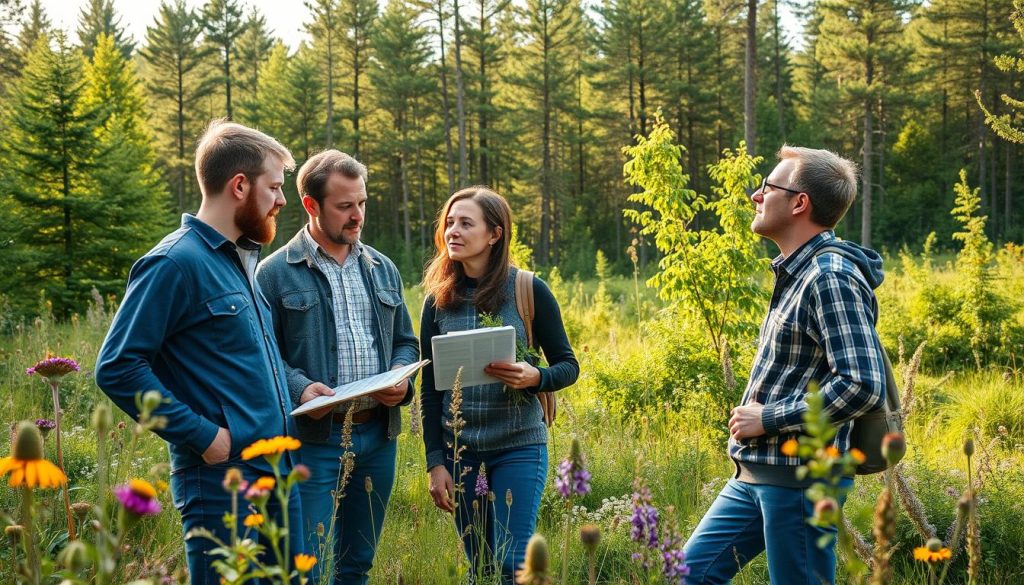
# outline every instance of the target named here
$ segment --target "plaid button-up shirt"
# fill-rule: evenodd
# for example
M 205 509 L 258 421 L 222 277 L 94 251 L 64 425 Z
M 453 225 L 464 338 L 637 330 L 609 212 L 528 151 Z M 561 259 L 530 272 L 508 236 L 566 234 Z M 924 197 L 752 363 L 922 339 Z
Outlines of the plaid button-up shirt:
M 304 242 L 318 268 L 326 277 L 331 288 L 337 340 L 338 386 L 379 373 L 379 359 L 373 332 L 373 308 L 358 265 L 363 252 L 361 243 L 355 244 L 343 263 L 339 264 L 336 260 L 320 247 L 309 233 L 308 228 L 302 230 Z M 342 412 L 350 405 L 356 412 L 377 407 L 379 403 L 368 395 L 338 405 L 337 410 Z
M 878 310 L 873 288 L 881 282 L 880 260 L 873 252 L 836 239 L 832 231 L 825 231 L 810 240 L 787 258 L 777 257 L 772 262 L 775 284 L 768 313 L 760 328 L 758 349 L 741 404 L 757 402 L 765 405 L 761 416 L 766 435 L 742 441 L 729 440 L 729 454 L 735 460 L 748 463 L 787 466 L 800 466 L 800 458 L 784 456 L 780 450 L 781 443 L 801 433 L 807 404 L 805 398 L 810 382 L 817 382 L 824 397 L 825 409 L 833 423 L 840 425 L 834 444 L 841 451 L 847 451 L 853 419 L 880 406 L 884 398 L 885 375 L 880 343 L 874 326 Z M 850 250 L 850 255 L 829 251 L 817 253 L 824 246 L 839 246 Z

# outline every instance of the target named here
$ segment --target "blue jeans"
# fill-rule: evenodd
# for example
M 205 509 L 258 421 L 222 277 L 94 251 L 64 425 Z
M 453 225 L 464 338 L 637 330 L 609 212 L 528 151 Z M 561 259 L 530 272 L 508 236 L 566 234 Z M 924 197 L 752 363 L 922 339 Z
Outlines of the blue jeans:
M 301 460 L 311 471 L 310 480 L 300 484 L 303 518 L 309 550 L 320 559 L 310 574 L 310 583 L 319 583 L 320 573 L 329 563 L 322 549 L 333 541 L 334 583 L 348 585 L 366 585 L 372 567 L 395 477 L 397 442 L 387 438 L 388 416 L 378 416 L 371 421 L 353 425 L 351 449 L 354 455 L 354 465 L 344 495 L 335 511 L 333 493 L 336 489 L 340 474 L 340 459 L 344 451 L 341 446 L 342 424 L 333 425 L 328 444 L 305 442 L 299 450 Z M 322 540 L 318 535 L 318 524 L 322 524 L 326 533 Z M 330 535 L 332 517 L 334 517 L 334 535 Z M 368 477 L 373 491 L 367 491 Z
M 474 575 L 479 569 L 485 575 L 493 573 L 496 566 L 500 566 L 503 583 L 512 584 L 515 572 L 524 562 L 527 542 L 535 530 L 538 512 L 547 476 L 548 458 L 547 444 L 537 444 L 497 451 L 477 452 L 463 451 L 458 469 L 454 468 L 451 451 L 446 456 L 454 482 L 461 482 L 463 490 L 459 497 L 459 508 L 454 520 Z M 489 490 L 494 496 L 476 496 L 475 489 L 481 462 L 485 465 Z M 511 490 L 510 506 L 506 493 Z
M 766 552 L 770 581 L 774 585 L 818 585 L 835 582 L 835 539 L 825 548 L 817 548 L 818 539 L 825 534 L 835 535 L 837 530 L 817 528 L 806 521 L 813 515 L 813 503 L 805 497 L 804 489 L 750 484 L 730 479 L 686 543 L 684 551 L 691 572 L 686 583 L 699 584 L 727 584 L 743 566 L 762 552 Z M 843 478 L 839 485 L 848 490 L 853 484 L 852 478 Z M 845 497 L 839 502 L 842 507 Z
M 182 517 L 183 533 L 187 536 L 192 529 L 201 527 L 209 530 L 226 543 L 230 543 L 230 532 L 223 522 L 224 513 L 231 511 L 231 494 L 225 490 L 222 484 L 226 471 L 233 466 L 240 469 L 245 480 L 250 483 L 269 473 L 249 466 L 239 459 L 219 464 L 192 466 L 175 471 L 169 479 L 173 502 Z M 208 554 L 216 546 L 214 542 L 202 537 L 194 537 L 185 539 L 186 559 L 192 585 L 219 585 L 220 577 L 213 568 L 213 562 L 219 559 Z M 305 552 L 301 524 L 301 504 L 297 493 L 293 492 L 289 498 L 289 556 Z M 246 530 L 242 524 L 242 519 L 249 514 L 247 510 L 248 503 L 240 492 L 238 496 L 239 536 Z M 268 502 L 268 511 L 282 527 L 281 509 L 276 497 L 272 496 Z M 277 564 L 268 542 L 253 530 L 250 535 L 266 546 L 265 562 Z M 257 585 L 260 580 L 249 581 Z

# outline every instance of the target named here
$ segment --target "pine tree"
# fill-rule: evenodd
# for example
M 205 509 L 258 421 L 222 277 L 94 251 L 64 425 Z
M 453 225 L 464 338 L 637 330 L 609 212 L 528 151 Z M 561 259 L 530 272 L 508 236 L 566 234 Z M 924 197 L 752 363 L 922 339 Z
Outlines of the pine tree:
M 28 54 L 35 45 L 37 40 L 42 36 L 49 34 L 53 27 L 51 22 L 42 5 L 41 0 L 32 0 L 18 36 L 18 47 L 23 62 L 28 60 Z
M 115 44 L 122 53 L 125 58 L 129 58 L 134 48 L 134 42 L 126 36 L 126 32 L 121 25 L 121 19 L 117 15 L 114 8 L 113 0 L 89 0 L 88 5 L 84 6 L 79 13 L 78 33 L 79 43 L 86 58 L 91 59 L 99 36 L 103 34 L 112 36 Z
M 11 223 L 17 227 L 13 246 L 4 249 L 2 285 L 16 309 L 27 311 L 39 296 L 35 292 L 42 290 L 44 297 L 52 301 L 57 314 L 66 316 L 87 296 L 88 290 L 83 284 L 83 267 L 94 261 L 90 230 L 94 207 L 83 195 L 93 168 L 98 145 L 94 135 L 97 113 L 84 108 L 81 54 L 70 46 L 62 33 L 57 32 L 52 49 L 46 36 L 39 37 L 32 48 L 22 76 L 12 90 L 12 101 L 4 116 L 2 142 L 7 186 L 13 205 L 9 210 Z
M 500 146 L 500 140 L 495 139 L 493 127 L 500 110 L 495 101 L 498 91 L 498 74 L 506 59 L 508 52 L 505 45 L 511 44 L 511 40 L 500 25 L 500 19 L 508 14 L 511 0 L 477 0 L 466 30 L 466 45 L 471 55 L 472 64 L 467 72 L 468 78 L 467 96 L 473 104 L 471 110 L 475 113 L 477 121 L 476 140 L 477 167 L 474 180 L 490 185 L 494 153 Z
M 192 178 L 190 157 L 188 151 L 199 126 L 196 122 L 199 102 L 213 91 L 210 82 L 199 77 L 200 68 L 207 54 L 197 43 L 203 26 L 194 12 L 186 7 L 184 0 L 174 0 L 174 4 L 167 2 L 163 3 L 153 25 L 147 28 L 146 44 L 140 52 L 147 66 L 147 90 L 153 97 L 153 103 L 157 110 L 154 127 L 159 142 L 164 163 L 170 173 L 178 211 L 183 212 L 197 199 L 197 186 Z
M 335 140 L 334 127 L 334 99 L 336 92 L 337 69 L 340 63 L 341 39 L 341 24 L 337 0 L 307 0 L 305 4 L 313 19 L 304 26 L 313 39 L 312 48 L 320 60 L 325 87 L 324 144 L 326 148 L 333 148 Z
M 262 125 L 261 105 L 262 79 L 260 74 L 263 67 L 269 58 L 270 53 L 276 42 L 268 28 L 266 19 L 254 6 L 246 21 L 244 31 L 238 41 L 238 87 L 240 95 L 238 110 L 238 118 L 241 123 L 258 127 Z
M 113 294 L 120 290 L 132 264 L 168 230 L 173 222 L 169 211 L 165 184 L 155 168 L 156 157 L 150 145 L 152 141 L 147 122 L 145 101 L 139 81 L 132 65 L 124 56 L 114 37 L 101 33 L 97 38 L 93 58 L 86 64 L 84 73 L 85 85 L 82 97 L 82 111 L 97 113 L 97 125 L 94 132 L 98 153 L 83 200 L 88 202 L 91 208 L 90 219 L 94 225 L 103 227 L 92 237 L 90 260 L 81 262 L 78 280 L 83 287 L 95 287 L 103 294 Z
M 378 0 L 340 0 L 339 22 L 342 33 L 342 60 L 347 69 L 346 73 L 351 81 L 347 92 L 351 99 L 351 108 L 348 113 L 352 126 L 352 156 L 360 159 L 362 135 L 361 123 L 365 113 L 361 101 L 365 84 L 365 76 L 371 56 L 370 40 L 373 26 L 378 13 Z
M 238 56 L 238 39 L 244 31 L 244 25 L 241 6 L 237 0 L 209 0 L 203 7 L 202 21 L 205 33 L 205 43 L 214 49 L 219 61 L 220 72 L 217 78 L 218 82 L 224 86 L 225 106 L 225 111 L 227 119 L 233 119 L 234 113 L 233 107 L 232 86 L 234 80 L 232 67 Z
M 16 40 L 10 33 L 9 29 L 21 20 L 23 8 L 20 0 L 0 0 L 0 96 L 2 96 L 9 81 L 16 77 L 21 65 L 20 58 L 15 46 Z

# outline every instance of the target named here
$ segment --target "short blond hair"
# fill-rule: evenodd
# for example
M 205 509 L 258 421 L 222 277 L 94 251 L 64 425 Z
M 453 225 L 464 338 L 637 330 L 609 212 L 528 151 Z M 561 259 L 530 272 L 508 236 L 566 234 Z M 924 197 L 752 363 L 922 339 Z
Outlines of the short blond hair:
M 785 145 L 777 152 L 778 160 L 795 159 L 795 166 L 791 179 L 792 185 L 807 193 L 811 201 L 811 221 L 823 227 L 834 228 L 848 211 L 856 197 L 859 170 L 855 163 L 827 150 Z
M 199 140 L 195 154 L 195 171 L 204 195 L 208 197 L 217 195 L 232 177 L 240 173 L 245 174 L 249 180 L 253 181 L 265 171 L 264 164 L 267 157 L 272 155 L 285 165 L 286 170 L 294 170 L 295 162 L 290 152 L 275 139 L 257 130 L 222 119 L 216 119 L 211 121 Z

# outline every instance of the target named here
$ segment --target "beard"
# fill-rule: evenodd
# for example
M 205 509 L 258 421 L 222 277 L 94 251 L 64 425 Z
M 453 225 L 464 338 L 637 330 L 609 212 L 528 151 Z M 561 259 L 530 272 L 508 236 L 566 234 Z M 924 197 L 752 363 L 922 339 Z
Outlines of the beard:
M 335 244 L 340 245 L 353 245 L 358 244 L 361 231 L 354 236 L 345 231 L 360 225 L 358 224 L 347 224 L 341 229 L 334 233 L 326 229 L 322 222 L 318 219 L 318 225 L 322 233 Z
M 261 244 L 268 244 L 272 242 L 276 234 L 276 217 L 279 211 L 279 207 L 274 207 L 268 214 L 264 214 L 260 211 L 255 194 L 250 192 L 243 206 L 237 209 L 235 215 L 235 222 L 243 236 Z

